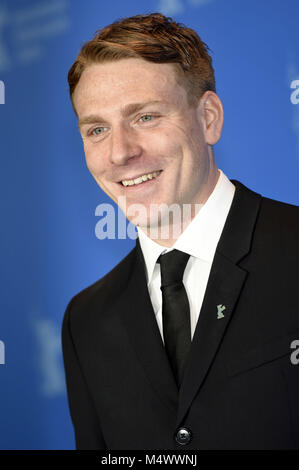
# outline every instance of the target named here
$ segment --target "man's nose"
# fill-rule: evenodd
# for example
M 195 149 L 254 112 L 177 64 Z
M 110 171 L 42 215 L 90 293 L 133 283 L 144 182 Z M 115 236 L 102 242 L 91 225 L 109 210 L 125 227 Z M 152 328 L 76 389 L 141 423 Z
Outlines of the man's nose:
M 142 151 L 141 146 L 138 142 L 133 130 L 129 128 L 122 126 L 113 129 L 111 139 L 110 155 L 110 159 L 111 163 L 118 165 L 122 165 L 126 163 L 130 158 L 136 157 L 140 155 Z

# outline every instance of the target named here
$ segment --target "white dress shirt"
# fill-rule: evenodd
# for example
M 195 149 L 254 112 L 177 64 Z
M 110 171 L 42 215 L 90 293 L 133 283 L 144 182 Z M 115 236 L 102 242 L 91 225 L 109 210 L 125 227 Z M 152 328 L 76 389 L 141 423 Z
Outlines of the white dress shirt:
M 147 284 L 151 300 L 160 332 L 164 343 L 162 320 L 162 294 L 160 288 L 161 282 L 160 269 L 160 265 L 157 260 L 161 253 L 165 253 L 173 249 L 177 249 L 189 254 L 190 256 L 184 272 L 183 281 L 189 301 L 190 309 L 191 337 L 193 338 L 194 333 L 200 312 L 209 276 L 216 248 L 224 226 L 234 195 L 235 187 L 219 168 L 220 175 L 214 189 L 207 200 L 190 223 L 177 239 L 171 248 L 166 248 L 148 237 L 139 227 L 137 227 L 138 235 L 146 266 Z

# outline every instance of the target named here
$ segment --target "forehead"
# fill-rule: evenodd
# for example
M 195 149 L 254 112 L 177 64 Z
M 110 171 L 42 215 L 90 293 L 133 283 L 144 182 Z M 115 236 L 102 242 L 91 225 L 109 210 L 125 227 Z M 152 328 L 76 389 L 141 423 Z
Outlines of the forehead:
M 177 102 L 181 102 L 186 92 L 177 82 L 177 72 L 174 64 L 159 64 L 153 63 L 140 59 L 131 58 L 112 62 L 108 62 L 97 64 L 92 64 L 86 68 L 82 74 L 74 92 L 73 99 L 78 115 L 82 114 L 86 112 L 98 111 L 99 107 L 108 111 L 118 109 L 131 102 L 163 100 L 172 103 Z

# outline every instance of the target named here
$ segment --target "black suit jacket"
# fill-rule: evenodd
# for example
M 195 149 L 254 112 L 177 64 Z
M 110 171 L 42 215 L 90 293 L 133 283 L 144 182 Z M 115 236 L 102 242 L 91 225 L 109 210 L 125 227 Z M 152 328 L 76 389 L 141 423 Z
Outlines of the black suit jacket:
M 69 406 L 78 449 L 261 449 L 299 449 L 299 366 L 291 362 L 292 342 L 299 339 L 299 208 L 263 197 L 233 179 L 236 191 L 214 258 L 200 314 L 187 360 L 183 382 L 178 391 L 166 354 L 147 289 L 143 257 L 138 240 L 134 249 L 107 275 L 75 296 L 69 303 L 63 320 L 62 341 Z M 182 427 L 188 430 L 189 442 L 183 445 L 176 441 L 177 431 Z M 217 320 L 217 308 L 219 304 L 225 305 L 224 317 Z

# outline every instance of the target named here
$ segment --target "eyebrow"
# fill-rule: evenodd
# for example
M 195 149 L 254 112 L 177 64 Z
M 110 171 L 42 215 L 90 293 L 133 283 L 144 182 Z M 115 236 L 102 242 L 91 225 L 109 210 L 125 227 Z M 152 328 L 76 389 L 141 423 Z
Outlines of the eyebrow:
M 153 101 L 136 103 L 131 103 L 125 106 L 121 109 L 121 114 L 124 118 L 128 117 L 136 112 L 137 112 L 144 108 L 144 107 L 156 104 L 161 104 L 165 103 L 162 101 L 157 100 Z M 78 120 L 78 126 L 79 128 L 83 126 L 85 124 L 89 124 L 97 122 L 105 122 L 105 118 L 101 117 L 101 116 L 96 114 L 92 114 L 84 117 Z

